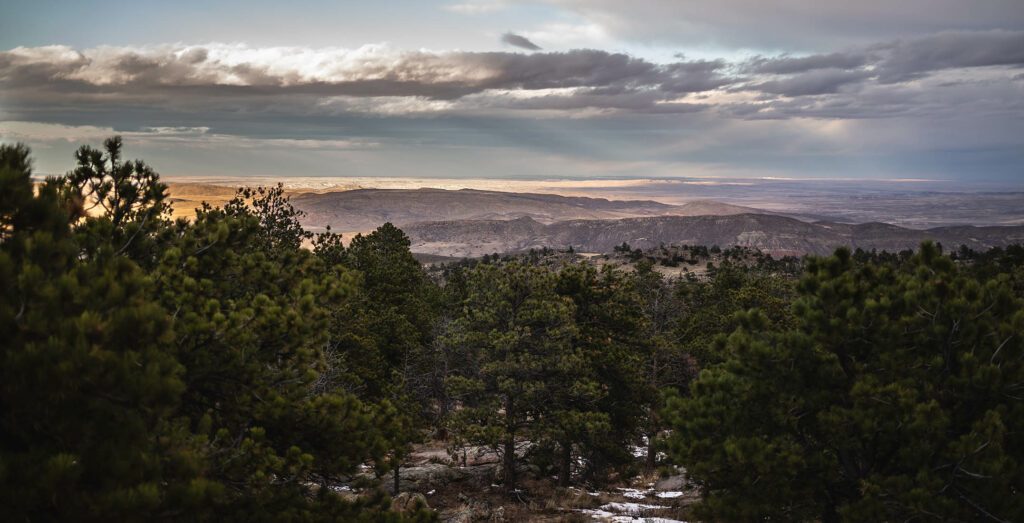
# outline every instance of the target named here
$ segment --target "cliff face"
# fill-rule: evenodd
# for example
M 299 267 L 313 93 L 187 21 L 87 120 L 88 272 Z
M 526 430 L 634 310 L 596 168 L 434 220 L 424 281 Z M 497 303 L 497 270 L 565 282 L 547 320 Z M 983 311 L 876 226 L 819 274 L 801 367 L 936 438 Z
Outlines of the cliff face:
M 873 223 L 854 225 L 823 222 L 809 223 L 782 216 L 759 214 L 740 214 L 728 216 L 667 216 L 610 220 L 570 220 L 546 225 L 528 217 L 508 221 L 486 220 L 431 222 L 408 225 L 404 229 L 412 241 L 412 251 L 455 256 L 479 256 L 496 252 L 511 252 L 544 247 L 563 249 L 570 247 L 584 252 L 607 252 L 626 241 L 631 247 L 655 247 L 661 244 L 690 245 L 748 246 L 767 251 L 786 251 L 796 253 L 829 254 L 838 246 L 895 251 L 916 247 L 924 239 L 933 239 L 950 248 L 963 244 L 978 250 L 1024 241 L 1024 226 L 1000 227 L 945 227 L 923 230 L 909 229 L 887 224 Z

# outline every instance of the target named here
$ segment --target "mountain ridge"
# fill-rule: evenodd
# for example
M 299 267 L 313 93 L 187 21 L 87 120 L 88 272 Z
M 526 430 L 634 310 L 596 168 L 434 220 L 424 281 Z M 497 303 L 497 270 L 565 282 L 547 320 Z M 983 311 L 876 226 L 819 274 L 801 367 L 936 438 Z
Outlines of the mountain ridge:
M 680 205 L 672 205 L 650 200 L 618 200 L 581 196 L 566 196 L 555 194 L 510 192 L 470 189 L 451 190 L 428 188 L 414 189 L 358 189 L 343 191 L 298 193 L 292 196 L 291 203 L 306 214 L 302 224 L 314 228 L 330 227 L 337 231 L 370 231 L 386 221 L 401 226 L 424 222 L 463 220 L 512 220 L 527 216 L 539 222 L 548 224 L 574 219 L 610 219 L 672 215 L 715 214 L 734 214 L 752 212 L 769 213 L 767 211 L 706 200 L 697 200 Z
M 548 224 L 526 217 L 510 221 L 490 220 L 470 220 L 423 222 L 404 227 L 414 251 L 449 256 L 479 256 L 496 252 L 514 252 L 544 247 L 559 249 L 573 248 L 584 252 L 607 252 L 624 242 L 633 247 L 649 248 L 661 245 L 717 245 L 721 247 L 741 246 L 758 248 L 762 251 L 827 255 L 839 246 L 894 251 L 916 248 L 921 241 L 931 239 L 950 247 L 964 244 L 977 251 L 1024 241 L 1024 226 L 948 226 L 919 230 L 878 222 L 847 224 L 832 222 L 806 222 L 782 215 L 747 213 L 724 216 L 669 216 L 626 218 L 614 220 L 570 220 Z

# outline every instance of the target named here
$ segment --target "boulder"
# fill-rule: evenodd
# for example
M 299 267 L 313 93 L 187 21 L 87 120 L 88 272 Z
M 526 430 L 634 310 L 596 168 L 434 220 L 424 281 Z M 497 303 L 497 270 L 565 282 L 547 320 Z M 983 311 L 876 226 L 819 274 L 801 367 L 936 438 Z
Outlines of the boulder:
M 654 488 L 659 491 L 682 491 L 686 489 L 686 476 L 681 474 L 660 479 L 655 483 Z
M 452 482 L 464 479 L 469 476 L 459 468 L 437 463 L 429 463 L 421 466 L 411 467 L 403 467 L 400 471 L 400 491 L 424 492 L 444 486 Z M 391 488 L 389 480 L 384 486 Z

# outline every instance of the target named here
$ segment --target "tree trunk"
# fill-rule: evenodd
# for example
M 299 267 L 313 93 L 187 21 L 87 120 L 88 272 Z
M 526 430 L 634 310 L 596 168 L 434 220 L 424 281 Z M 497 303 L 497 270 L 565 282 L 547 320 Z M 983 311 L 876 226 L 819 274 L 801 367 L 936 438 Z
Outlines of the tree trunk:
M 558 483 L 560 487 L 568 487 L 570 481 L 571 471 L 571 444 L 561 443 L 560 468 Z
M 648 418 L 649 424 L 647 435 L 647 445 L 645 467 L 647 472 L 652 472 L 655 468 L 657 463 L 654 442 L 658 431 L 659 421 L 656 405 L 651 405 Z M 659 390 L 659 367 L 657 353 L 655 352 L 652 362 L 650 381 L 652 386 L 655 390 Z
M 400 464 L 396 464 L 394 469 L 393 476 L 393 480 L 394 492 L 396 496 L 399 494 L 400 480 Z
M 504 489 L 507 494 L 512 494 L 515 490 L 516 479 L 515 462 L 515 443 L 513 434 L 508 434 L 504 443 L 503 467 L 504 483 Z
M 504 399 L 505 421 L 506 425 L 503 459 L 504 490 L 507 495 L 511 494 L 515 491 L 516 479 L 515 462 L 516 458 L 515 453 L 515 438 L 516 428 L 515 423 L 514 399 L 511 393 L 507 393 Z
M 646 461 L 645 466 L 648 472 L 652 471 L 656 468 L 657 462 L 657 453 L 655 447 L 656 431 L 651 430 L 647 435 Z

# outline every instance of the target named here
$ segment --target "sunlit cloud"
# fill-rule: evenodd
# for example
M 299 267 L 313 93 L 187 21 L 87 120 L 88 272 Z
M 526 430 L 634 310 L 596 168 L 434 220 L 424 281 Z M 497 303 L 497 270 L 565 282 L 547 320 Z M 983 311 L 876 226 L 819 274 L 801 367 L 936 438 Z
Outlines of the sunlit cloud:
M 466 15 L 478 15 L 491 13 L 505 9 L 507 6 L 507 2 L 500 0 L 479 0 L 473 1 L 450 4 L 444 6 L 443 9 L 453 12 Z
M 381 43 L 356 47 L 254 46 L 239 43 L 173 44 L 79 48 L 68 46 L 17 47 L 0 53 L 0 133 L 3 140 L 37 142 L 47 147 L 97 141 L 114 132 L 146 147 L 186 147 L 191 151 L 232 150 L 251 165 L 262 143 L 265 152 L 317 151 L 322 170 L 423 169 L 429 158 L 433 172 L 471 176 L 483 163 L 508 175 L 566 172 L 581 176 L 668 176 L 715 172 L 736 176 L 798 169 L 805 176 L 845 176 L 860 169 L 876 177 L 918 178 L 953 176 L 967 166 L 1012 177 L 1024 150 L 1024 30 L 941 31 L 920 37 L 882 40 L 814 53 L 766 53 L 738 58 L 672 56 L 663 62 L 627 53 L 584 48 L 562 50 L 537 32 L 514 33 L 547 49 L 529 52 L 404 49 Z M 167 154 L 178 172 L 199 157 Z M 259 169 L 280 169 L 274 162 L 261 156 Z M 365 151 L 386 152 L 387 160 L 367 156 Z

